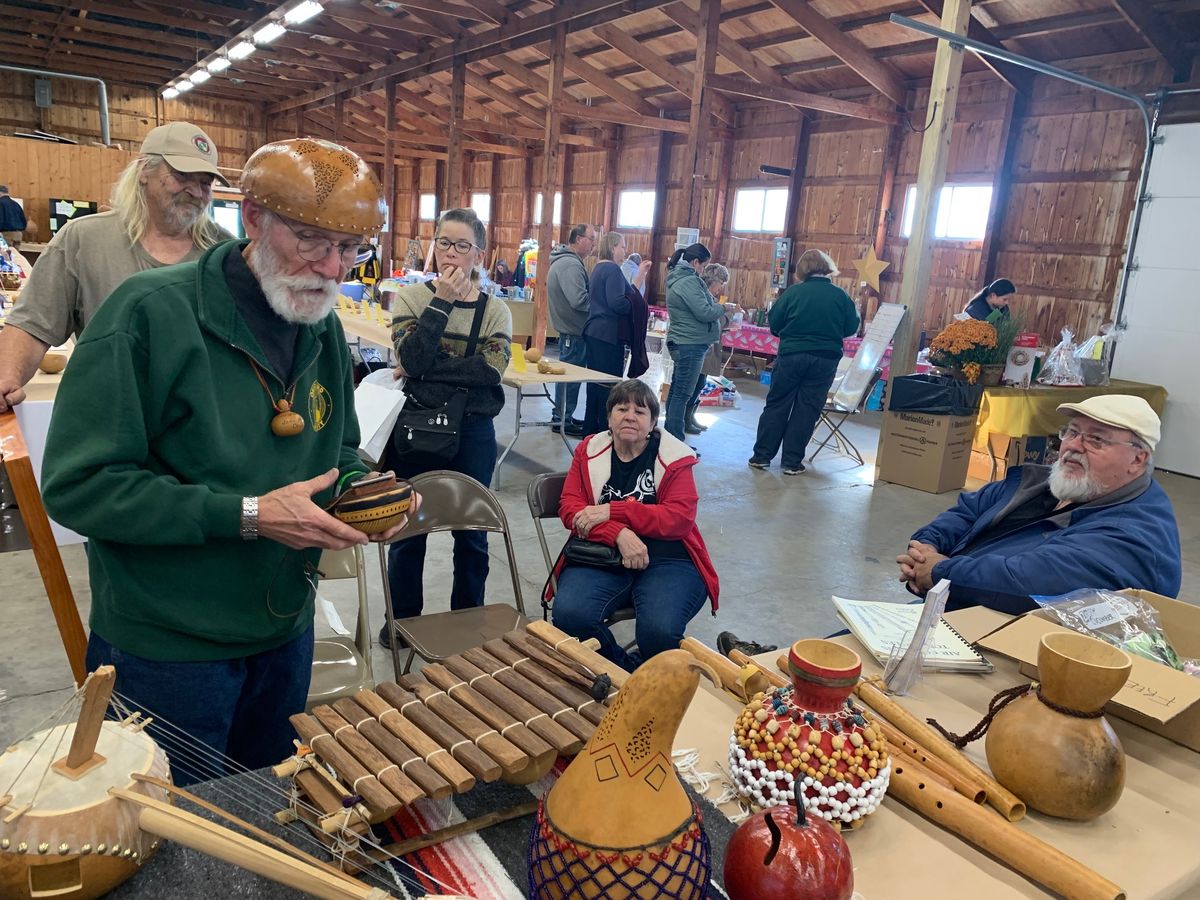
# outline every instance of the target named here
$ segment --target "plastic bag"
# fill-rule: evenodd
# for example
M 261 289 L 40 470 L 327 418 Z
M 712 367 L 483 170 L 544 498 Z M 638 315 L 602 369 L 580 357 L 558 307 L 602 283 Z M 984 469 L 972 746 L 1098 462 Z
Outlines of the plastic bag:
M 1031 597 L 1051 618 L 1068 628 L 1105 641 L 1127 652 L 1193 675 L 1200 675 L 1200 660 L 1179 657 L 1159 623 L 1157 611 L 1150 604 L 1133 597 L 1097 589 L 1083 589 L 1059 596 L 1035 596 Z
M 1111 365 L 1112 351 L 1116 342 L 1124 333 L 1125 328 L 1111 324 L 1101 328 L 1100 333 L 1089 338 L 1075 349 L 1074 355 L 1079 362 L 1084 384 L 1088 386 L 1105 386 L 1109 384 L 1109 370 Z
M 1038 383 L 1067 386 L 1083 386 L 1084 380 L 1080 361 L 1075 355 L 1076 347 L 1071 329 L 1063 328 L 1062 339 L 1049 353 L 1038 377 Z

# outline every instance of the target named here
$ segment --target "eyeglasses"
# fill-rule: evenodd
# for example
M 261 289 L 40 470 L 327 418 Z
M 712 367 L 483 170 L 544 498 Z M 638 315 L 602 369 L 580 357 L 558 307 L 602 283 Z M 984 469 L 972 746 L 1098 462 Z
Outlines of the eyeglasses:
M 326 259 L 332 249 L 336 248 L 340 260 L 344 265 L 351 266 L 356 264 L 361 241 L 357 240 L 336 243 L 326 238 L 302 235 L 285 219 L 279 219 L 297 238 L 297 254 L 304 260 L 310 262 L 320 262 Z
M 1060 430 L 1059 435 L 1062 442 L 1066 442 L 1079 439 L 1085 449 L 1095 452 L 1099 452 L 1110 446 L 1129 446 L 1138 449 L 1143 449 L 1142 445 L 1136 442 L 1128 441 L 1118 441 L 1109 439 L 1096 434 L 1083 432 L 1073 426 L 1068 425 Z
M 434 242 L 436 248 L 444 252 L 448 250 L 452 247 L 459 253 L 464 255 L 477 248 L 471 241 L 465 240 L 453 240 L 443 237 L 438 237 Z

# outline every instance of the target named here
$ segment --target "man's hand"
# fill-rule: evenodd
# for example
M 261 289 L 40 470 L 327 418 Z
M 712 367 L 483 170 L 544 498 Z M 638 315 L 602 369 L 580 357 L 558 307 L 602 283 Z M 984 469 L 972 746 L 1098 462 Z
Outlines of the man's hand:
M 26 399 L 24 387 L 36 372 L 38 366 L 49 348 L 48 344 L 30 335 L 14 325 L 9 325 L 0 331 L 0 413 L 6 412 Z
M 338 470 L 334 468 L 315 478 L 286 485 L 260 497 L 258 527 L 260 537 L 271 539 L 294 549 L 318 548 L 340 550 L 354 545 L 368 543 L 367 535 L 338 520 L 315 504 L 311 499 L 313 495 L 332 486 L 338 477 Z
M 25 400 L 26 396 L 22 383 L 13 378 L 0 374 L 0 414 L 8 411 Z
M 577 535 L 582 538 L 587 538 L 592 528 L 610 518 L 610 504 L 588 506 L 576 513 L 573 522 L 573 527 Z
M 399 523 L 386 531 L 369 536 L 371 542 L 384 543 L 389 542 L 399 535 L 408 524 L 410 515 L 415 515 L 421 505 L 422 499 L 419 493 L 414 492 L 412 498 L 412 502 L 407 512 Z
M 902 583 L 906 583 L 910 590 L 923 594 L 932 588 L 933 584 L 932 570 L 937 563 L 948 558 L 938 552 L 934 546 L 914 540 L 909 542 L 908 551 L 896 558 L 901 574 L 899 579 Z
M 649 564 L 648 549 L 642 540 L 630 529 L 625 528 L 617 535 L 616 546 L 622 557 L 623 565 L 627 568 L 633 570 L 645 570 Z
M 471 290 L 471 281 L 469 272 L 457 266 L 448 266 L 446 271 L 441 273 L 435 284 L 435 296 L 451 302 L 466 299 Z

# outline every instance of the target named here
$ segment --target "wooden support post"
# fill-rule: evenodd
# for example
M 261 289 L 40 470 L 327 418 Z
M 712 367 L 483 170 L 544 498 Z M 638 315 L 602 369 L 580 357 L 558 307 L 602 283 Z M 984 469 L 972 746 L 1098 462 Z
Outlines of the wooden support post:
M 536 192 L 534 188 L 534 161 L 532 156 L 525 159 L 523 184 L 524 188 L 519 241 L 523 241 L 532 235 L 533 220 L 533 212 Z
M 789 179 L 788 205 L 786 209 L 783 236 L 793 238 L 793 257 L 797 254 L 799 225 L 802 208 L 802 190 L 807 161 L 809 133 L 806 115 L 801 114 L 797 124 L 792 166 L 792 173 Z M 789 265 L 785 283 L 792 284 L 792 273 Z
M 489 221 L 487 226 L 489 253 L 494 256 L 498 249 L 496 239 L 498 212 L 498 187 L 501 177 L 501 155 L 493 153 L 491 158 L 490 175 L 490 181 L 488 189 L 489 197 Z
M 719 260 L 727 230 L 726 224 L 729 186 L 734 154 L 734 141 L 732 137 L 726 137 L 721 140 L 718 167 L 718 176 L 714 210 L 713 237 L 709 248 L 713 255 L 713 260 Z
M 295 111 L 295 136 L 298 138 L 303 137 L 306 130 L 305 115 L 305 107 L 297 107 Z
M 660 259 L 658 257 L 661 251 L 667 198 L 671 143 L 671 133 L 661 132 L 659 138 L 659 144 L 655 172 L 655 196 L 651 232 L 650 258 L 656 262 L 661 262 L 663 298 L 665 300 L 666 263 L 669 252 Z M 652 303 L 659 287 L 658 274 L 659 270 L 656 266 L 651 268 L 647 278 L 647 289 L 644 293 L 647 301 Z
M 547 296 L 545 288 L 549 267 L 553 235 L 553 198 L 559 187 L 559 178 L 562 149 L 560 138 L 566 46 L 567 24 L 563 21 L 555 26 L 549 49 L 550 64 L 548 75 L 542 183 L 542 219 L 539 229 L 539 243 L 537 281 L 534 293 L 535 307 L 533 346 L 540 350 L 544 349 L 548 314 Z
M 394 80 L 389 79 L 385 85 L 385 130 L 383 156 L 383 187 L 387 211 L 386 229 L 380 240 L 380 269 L 381 277 L 390 277 L 394 253 L 394 240 L 397 212 L 395 201 L 396 191 L 395 145 L 391 136 L 396 127 L 396 85 Z M 340 128 L 340 117 L 336 127 Z
M 437 205 L 435 212 L 435 219 L 440 212 L 445 209 L 444 198 L 447 196 L 446 191 L 447 169 L 446 160 L 442 159 L 438 159 L 435 163 L 435 187 L 434 191 L 436 199 Z
M 466 73 L 465 57 L 455 57 L 452 70 L 450 114 L 446 190 L 443 196 L 443 209 L 453 208 L 463 206 L 464 177 L 464 162 L 462 121 L 464 117 Z
M 610 126 L 605 133 L 604 188 L 601 213 L 601 225 L 605 232 L 613 229 L 616 216 L 615 208 L 617 196 L 616 188 L 617 182 L 620 147 L 617 139 L 617 126 Z
M 420 206 L 421 184 L 421 160 L 412 160 L 412 166 L 410 186 L 409 220 L 409 237 L 418 240 L 420 231 Z
M 687 142 L 682 172 L 684 193 L 684 221 L 677 224 L 689 227 L 697 227 L 701 208 L 701 192 L 704 170 L 704 149 L 706 145 L 711 104 L 706 80 L 715 72 L 720 18 L 720 0 L 701 0 L 696 26 L 697 49 L 693 77 L 693 96 Z
M 1001 156 L 998 161 L 979 264 L 980 287 L 993 281 L 997 276 L 997 262 L 1002 243 L 1002 236 L 1012 180 L 1012 169 L 1021 132 L 1021 124 L 1028 100 L 1027 96 L 1011 89 L 1006 104 L 999 142 L 1002 148 Z
M 574 224 L 572 187 L 571 186 L 571 172 L 573 149 L 569 146 L 564 146 L 561 156 L 561 166 L 560 189 L 562 197 L 560 208 L 560 223 L 558 229 L 558 243 L 567 243 L 570 230 Z
M 77 780 L 85 774 L 106 761 L 105 757 L 95 751 L 105 716 L 115 684 L 116 670 L 111 664 L 98 667 L 88 678 L 84 686 L 85 698 L 75 728 L 71 745 L 66 756 L 55 761 L 51 766 L 55 771 L 73 780 Z
M 877 222 L 873 245 L 876 256 L 881 258 L 884 254 L 890 225 L 893 218 L 891 211 L 894 198 L 895 181 L 900 157 L 900 150 L 904 135 L 904 129 L 900 126 L 893 126 L 889 128 L 881 170 Z
M 341 143 L 342 137 L 344 114 L 344 94 L 339 94 L 335 96 L 334 109 L 334 126 L 333 139 L 335 143 Z
M 952 49 L 947 41 L 938 40 L 930 94 L 931 122 L 923 136 L 917 183 L 917 201 L 910 238 L 905 255 L 899 302 L 908 308 L 896 333 L 890 370 L 893 376 L 906 375 L 913 371 L 919 349 L 918 344 L 925 318 L 934 246 L 933 234 L 937 202 L 944 182 L 955 118 L 958 91 L 963 61 L 963 51 Z M 972 0 L 945 0 L 941 29 L 965 36 Z

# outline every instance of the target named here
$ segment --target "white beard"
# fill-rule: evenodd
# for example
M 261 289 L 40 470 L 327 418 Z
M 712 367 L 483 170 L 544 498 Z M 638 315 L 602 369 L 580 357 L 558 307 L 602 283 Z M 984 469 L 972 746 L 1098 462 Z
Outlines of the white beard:
M 179 234 L 193 226 L 204 212 L 204 207 L 190 197 L 180 198 L 173 198 L 171 203 L 162 213 L 163 220 L 168 227 L 173 229 L 174 233 Z
M 326 279 L 314 274 L 289 276 L 281 274 L 284 263 L 267 243 L 258 243 L 251 250 L 252 268 L 273 311 L 287 322 L 308 325 L 314 324 L 324 319 L 337 302 L 338 294 L 338 283 L 332 279 Z
M 1063 465 L 1064 457 L 1060 456 L 1052 466 L 1049 479 L 1049 486 L 1052 494 L 1057 500 L 1078 503 L 1085 503 L 1100 497 L 1106 492 L 1103 486 L 1095 480 L 1088 470 L 1088 464 L 1085 454 L 1069 452 L 1070 459 L 1083 466 L 1083 471 L 1077 475 L 1068 474 Z

